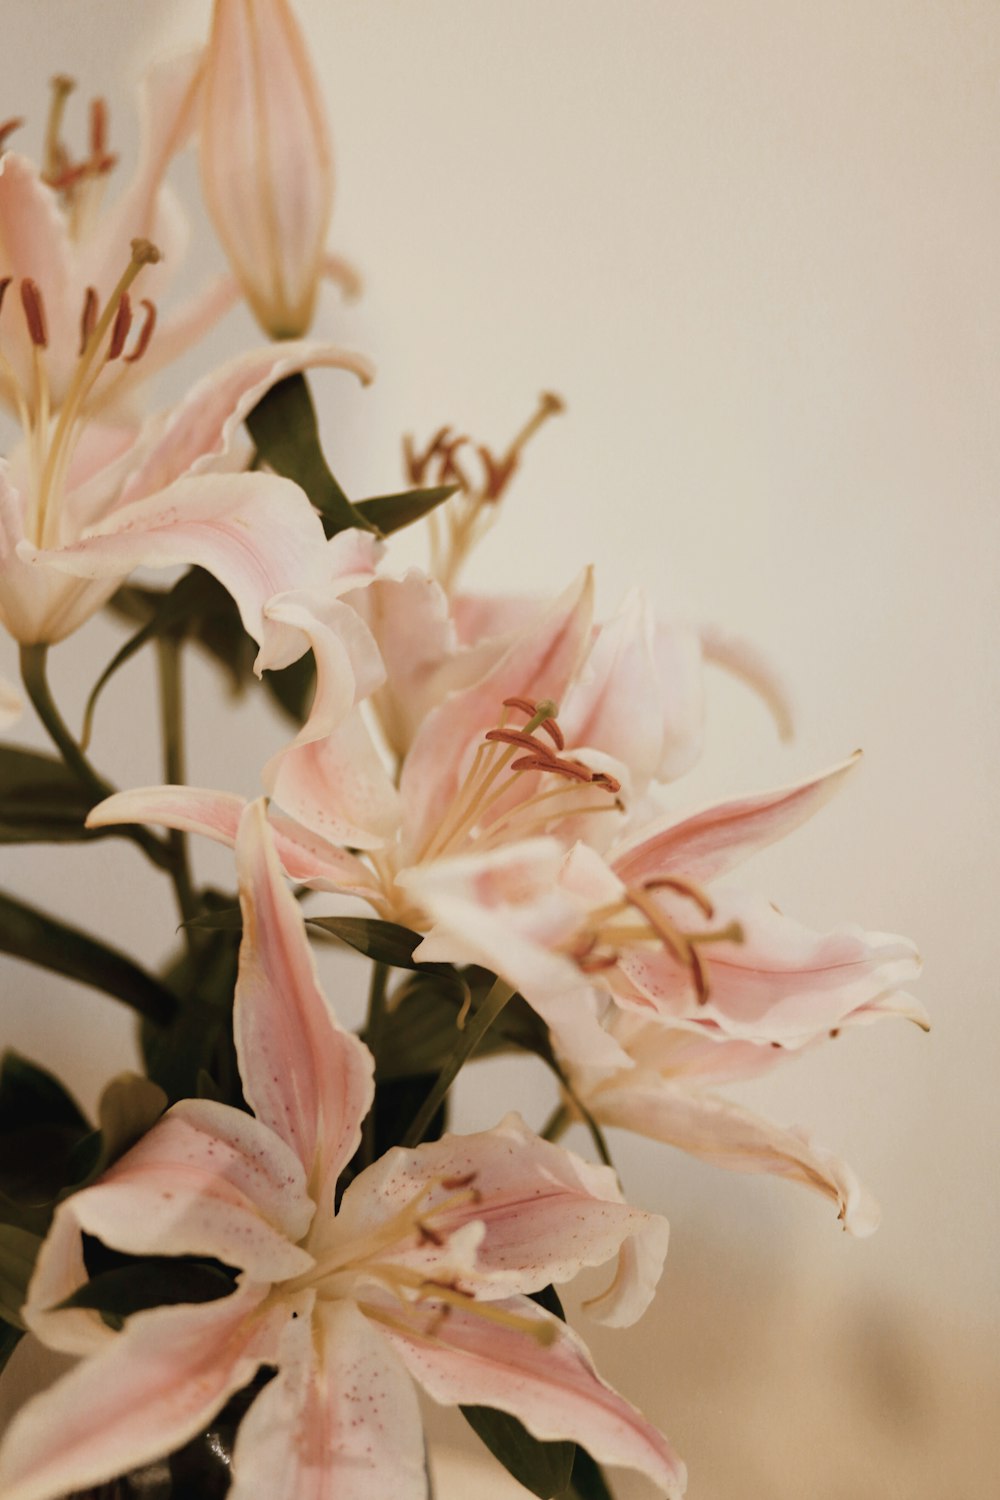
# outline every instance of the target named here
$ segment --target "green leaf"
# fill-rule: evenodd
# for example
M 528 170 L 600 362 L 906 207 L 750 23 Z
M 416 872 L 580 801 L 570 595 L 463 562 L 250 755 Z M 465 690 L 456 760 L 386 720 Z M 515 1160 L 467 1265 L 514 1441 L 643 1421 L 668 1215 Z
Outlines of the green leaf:
M 0 1376 L 23 1334 L 22 1330 L 4 1322 L 0 1322 Z
M 65 1192 L 76 1191 L 95 1180 L 150 1130 L 167 1106 L 167 1096 L 161 1088 L 149 1079 L 137 1074 L 125 1072 L 112 1079 L 104 1088 L 98 1106 L 99 1127 L 79 1142 L 72 1155 L 71 1166 L 75 1172 L 74 1182 Z
M 375 526 L 352 504 L 328 467 L 320 442 L 316 417 L 308 385 L 302 374 L 293 374 L 270 388 L 246 419 L 246 425 L 261 457 L 275 473 L 291 479 L 303 489 L 320 512 L 328 537 L 351 526 L 375 531 Z
M 449 965 L 417 963 L 413 957 L 414 950 L 423 940 L 423 936 L 401 925 L 379 919 L 343 917 L 306 918 L 307 925 L 339 939 L 375 961 L 394 967 L 424 972 L 450 974 L 454 972 Z
M 24 1329 L 21 1312 L 26 1296 L 27 1288 L 42 1241 L 42 1236 L 4 1222 L 0 1227 L 0 1319 L 18 1329 Z
M 0 1062 L 0 1133 L 38 1125 L 56 1126 L 79 1132 L 88 1128 L 87 1119 L 71 1095 L 54 1075 L 12 1050 L 6 1050 Z
M 208 932 L 191 953 L 186 948 L 165 975 L 165 982 L 180 1002 L 174 1019 L 168 1028 L 144 1027 L 141 1035 L 147 1075 L 163 1088 L 171 1102 L 198 1095 L 201 1074 L 209 1074 L 222 1101 L 240 1108 L 243 1101 L 232 1036 L 232 1008 L 241 928 Z M 215 913 L 203 913 L 206 921 Z
M 85 829 L 84 821 L 96 799 L 61 760 L 41 753 L 8 745 L 0 745 L 0 843 L 84 841 L 101 836 L 101 831 Z
M 82 1308 L 95 1310 L 114 1319 L 123 1319 L 135 1313 L 159 1306 L 209 1302 L 230 1294 L 234 1287 L 234 1278 L 219 1266 L 178 1257 L 148 1257 L 101 1272 L 93 1276 L 60 1304 L 59 1309 Z
M 419 488 L 403 492 L 375 497 L 357 502 L 356 509 L 363 515 L 384 535 L 388 535 L 413 523 L 422 518 L 457 492 L 460 487 L 454 484 L 429 488 Z
M 141 626 L 122 646 L 104 669 L 90 693 L 85 709 L 81 743 L 85 749 L 90 739 L 94 714 L 99 697 L 110 680 L 142 647 L 159 637 L 173 635 L 180 639 L 190 639 L 203 646 L 227 672 L 233 692 L 238 691 L 251 673 L 257 648 L 243 628 L 236 605 L 227 590 L 208 572 L 194 567 L 168 591 L 146 590 L 119 590 L 115 602 L 124 594 L 130 608 L 146 614 Z
M 71 1154 L 91 1127 L 72 1098 L 51 1074 L 9 1050 L 0 1062 L 0 1220 L 40 1234 L 47 1228 L 53 1203 L 61 1189 L 72 1180 Z
M 570 1482 L 577 1446 L 571 1441 L 544 1442 L 533 1437 L 515 1417 L 483 1406 L 463 1405 L 459 1407 L 466 1420 L 486 1446 L 514 1478 L 542 1500 L 551 1500 L 565 1491 Z
M 577 1446 L 570 1483 L 559 1500 L 614 1500 L 614 1497 L 600 1466 L 583 1447 Z
M 264 672 L 262 679 L 263 686 L 277 705 L 299 726 L 304 722 L 315 693 L 316 677 L 315 659 L 311 651 L 307 651 L 303 656 L 287 667 L 276 671 L 269 670 Z
M 242 932 L 242 913 L 239 905 L 207 910 L 199 913 L 182 924 L 184 928 L 207 931 L 228 932 Z
M 175 999 L 165 987 L 124 954 L 92 938 L 83 932 L 0 892 L 0 950 L 56 973 L 103 991 L 157 1024 L 166 1024 L 176 1011 Z

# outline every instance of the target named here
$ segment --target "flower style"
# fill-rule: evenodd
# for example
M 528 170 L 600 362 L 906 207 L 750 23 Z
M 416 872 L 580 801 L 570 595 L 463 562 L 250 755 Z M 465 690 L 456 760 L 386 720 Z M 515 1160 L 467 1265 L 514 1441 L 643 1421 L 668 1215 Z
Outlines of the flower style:
M 325 247 L 333 196 L 333 162 L 322 97 L 297 20 L 287 0 L 215 0 L 211 37 L 206 52 L 200 137 L 200 154 L 204 197 L 217 232 L 252 309 L 264 329 L 274 338 L 298 337 L 310 326 L 320 275 L 334 275 L 349 292 L 357 289 L 356 275 L 341 259 L 328 255 Z
M 684 1470 L 663 1438 L 597 1376 L 579 1339 L 529 1294 L 617 1255 L 619 1274 L 591 1309 L 614 1325 L 631 1322 L 649 1301 L 666 1250 L 666 1224 L 623 1203 L 613 1175 L 531 1135 L 515 1116 L 492 1131 L 391 1152 L 352 1179 L 336 1212 L 333 1189 L 356 1149 L 373 1093 L 373 1062 L 363 1043 L 338 1027 L 320 990 L 298 907 L 282 880 L 262 803 L 247 808 L 236 848 L 245 923 L 234 1018 L 243 1088 L 254 1115 L 207 1100 L 178 1103 L 101 1181 L 64 1202 L 42 1249 L 24 1314 L 44 1342 L 90 1358 L 18 1414 L 0 1451 L 2 1500 L 50 1500 L 70 1488 L 99 1482 L 188 1441 L 262 1363 L 279 1367 L 240 1427 L 234 1456 L 233 1497 L 424 1495 L 423 1446 L 412 1376 L 438 1401 L 483 1404 L 514 1414 L 539 1438 L 579 1440 L 597 1460 L 636 1467 L 672 1498 L 683 1493 Z M 240 1271 L 235 1291 L 218 1301 L 135 1313 L 116 1335 L 93 1312 L 59 1306 L 84 1282 L 83 1233 L 130 1254 L 206 1255 Z
M 301 342 L 254 351 L 229 362 L 194 386 L 177 407 L 148 419 L 139 429 L 86 424 L 86 392 L 96 372 L 115 351 L 122 294 L 108 304 L 89 335 L 67 398 L 56 418 L 40 417 L 0 473 L 0 621 L 21 644 L 58 643 L 94 613 L 134 567 L 197 564 L 214 573 L 236 598 L 247 631 L 268 648 L 260 665 L 284 666 L 305 648 L 304 639 L 265 619 L 262 608 L 271 595 L 325 576 L 323 526 L 304 493 L 289 481 L 270 474 L 225 472 L 243 466 L 237 435 L 242 418 L 277 380 L 308 366 L 330 366 L 350 370 L 366 381 L 371 373 L 364 359 L 331 346 Z M 148 259 L 149 247 L 138 241 L 129 267 L 136 270 Z

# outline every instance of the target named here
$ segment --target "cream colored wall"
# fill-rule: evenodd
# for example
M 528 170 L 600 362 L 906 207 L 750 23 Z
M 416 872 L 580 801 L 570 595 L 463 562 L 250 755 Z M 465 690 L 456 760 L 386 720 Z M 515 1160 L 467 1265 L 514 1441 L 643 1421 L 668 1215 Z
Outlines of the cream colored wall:
M 380 378 L 367 395 L 332 375 L 318 379 L 332 459 L 353 492 L 381 492 L 398 482 L 398 433 L 450 422 L 502 442 L 545 386 L 565 395 L 569 415 L 541 436 L 503 522 L 471 571 L 480 587 L 553 589 L 596 557 L 605 608 L 638 582 L 664 610 L 744 632 L 768 650 L 796 690 L 800 734 L 791 749 L 777 746 L 759 707 L 728 681 L 713 685 L 707 759 L 676 801 L 782 782 L 864 746 L 867 760 L 852 789 L 791 843 L 759 859 L 753 876 L 782 907 L 820 926 L 850 920 L 915 936 L 927 961 L 920 993 L 935 1018 L 930 1038 L 900 1024 L 854 1033 L 749 1095 L 780 1119 L 802 1121 L 853 1162 L 881 1196 L 885 1222 L 872 1242 L 846 1241 L 820 1203 L 777 1184 L 731 1178 L 625 1139 L 614 1143 L 631 1194 L 672 1217 L 681 1297 L 704 1246 L 715 1276 L 755 1289 L 764 1262 L 796 1307 L 901 1309 L 921 1331 L 997 1329 L 998 996 L 996 983 L 997 701 L 998 92 L 1000 12 L 989 0 L 717 0 L 609 5 L 598 0 L 340 0 L 302 5 L 330 102 L 340 175 L 333 243 L 362 266 L 369 290 L 358 308 L 325 307 L 324 327 L 375 357 Z M 196 35 L 207 5 L 5 0 L 1 114 L 40 113 L 43 78 L 66 66 L 110 93 L 123 127 L 128 115 L 123 79 L 166 31 Z M 126 848 L 4 852 L 4 879 L 150 956 L 169 941 L 158 888 Z M 128 1046 L 111 1004 L 7 964 L 4 1034 L 75 1075 L 92 1097 L 99 1073 L 82 1051 L 112 1015 L 106 1069 L 120 1065 Z M 232 718 L 217 681 L 200 663 L 193 673 L 192 779 L 248 791 L 280 732 L 257 707 Z M 152 744 L 132 743 L 135 721 L 153 702 L 142 668 L 129 670 L 109 699 L 94 753 L 123 784 L 159 779 Z M 99 622 L 54 654 L 54 678 L 72 709 L 115 637 Z M 463 1097 L 462 1121 L 487 1124 L 512 1096 L 533 1107 L 508 1069 L 493 1068 L 494 1093 Z M 215 352 L 251 336 L 236 317 Z M 657 1406 L 655 1362 L 644 1384 Z M 223 879 L 225 859 L 202 857 Z

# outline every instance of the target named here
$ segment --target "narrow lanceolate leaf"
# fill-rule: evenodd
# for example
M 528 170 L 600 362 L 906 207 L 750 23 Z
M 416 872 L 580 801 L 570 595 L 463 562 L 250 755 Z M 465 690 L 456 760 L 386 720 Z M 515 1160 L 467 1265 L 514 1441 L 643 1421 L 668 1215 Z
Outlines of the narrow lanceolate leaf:
M 450 966 L 442 964 L 418 964 L 413 957 L 414 950 L 423 940 L 422 936 L 398 924 L 372 918 L 323 917 L 307 919 L 307 925 L 339 939 L 374 960 L 396 968 L 449 974 L 453 973 Z
M 533 1437 L 515 1417 L 485 1407 L 464 1405 L 460 1408 L 466 1420 L 486 1446 L 514 1478 L 542 1500 L 550 1500 L 565 1493 L 570 1482 L 577 1445 L 564 1441 L 543 1442 Z
M 99 1128 L 80 1142 L 73 1154 L 72 1162 L 78 1174 L 71 1190 L 75 1191 L 93 1181 L 105 1171 L 149 1130 L 164 1111 L 168 1102 L 166 1094 L 157 1084 L 139 1074 L 123 1073 L 112 1080 L 103 1090 L 98 1107 Z
M 351 526 L 376 531 L 376 525 L 352 504 L 328 467 L 320 442 L 316 417 L 307 382 L 302 374 L 294 374 L 274 385 L 245 419 L 259 455 L 275 473 L 292 480 L 302 488 L 320 513 L 328 537 Z
M 614 1500 L 613 1494 L 607 1482 L 601 1467 L 583 1448 L 577 1446 L 570 1483 L 560 1500 Z
M 171 635 L 199 643 L 227 673 L 233 691 L 238 691 L 251 676 L 256 647 L 243 628 L 234 600 L 218 581 L 203 569 L 193 568 L 168 591 L 122 589 L 114 599 L 115 607 L 133 619 L 138 612 L 145 616 L 140 628 L 125 642 L 106 667 L 92 689 L 86 705 L 81 740 L 87 746 L 98 700 L 108 682 L 145 645 L 158 638 Z
M 84 821 L 95 799 L 61 760 L 41 753 L 3 744 L 0 748 L 0 843 L 47 842 L 74 842 L 100 837 L 100 831 L 85 829 Z
M 20 1311 L 25 1301 L 27 1288 L 42 1241 L 41 1236 L 11 1224 L 2 1223 L 0 1227 L 0 1319 L 18 1329 L 24 1329 Z
M 231 1293 L 234 1287 L 234 1278 L 219 1266 L 177 1257 L 148 1257 L 95 1274 L 61 1304 L 60 1308 L 90 1308 L 118 1320 L 157 1306 L 198 1303 L 215 1300 Z
M 166 1024 L 175 1012 L 177 1002 L 167 989 L 125 955 L 45 913 L 0 892 L 0 950 L 49 970 L 103 991 L 157 1024 Z
M 428 488 L 419 488 L 403 492 L 374 497 L 358 502 L 355 507 L 382 535 L 388 535 L 421 519 L 457 492 L 459 485 L 446 485 Z

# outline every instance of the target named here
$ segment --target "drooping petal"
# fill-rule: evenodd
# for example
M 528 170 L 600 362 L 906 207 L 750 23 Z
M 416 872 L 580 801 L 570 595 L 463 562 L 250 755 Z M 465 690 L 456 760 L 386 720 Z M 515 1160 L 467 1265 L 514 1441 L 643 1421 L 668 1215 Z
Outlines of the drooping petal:
M 333 192 L 332 158 L 322 99 L 299 26 L 286 0 L 217 0 L 207 54 L 201 134 L 201 167 L 205 200 L 219 236 L 258 320 L 276 338 L 295 336 L 309 326 L 324 253 Z
M 593 579 L 589 569 L 515 639 L 495 666 L 469 688 L 453 694 L 426 717 L 403 767 L 400 785 L 406 808 L 405 843 L 409 849 L 417 853 L 441 823 L 456 794 L 480 736 L 500 722 L 504 698 L 516 696 L 535 701 L 549 698 L 559 703 L 576 671 L 589 640 L 592 612 Z
M 316 1202 L 324 1202 L 359 1143 L 361 1125 L 374 1095 L 374 1060 L 360 1039 L 340 1028 L 321 989 L 299 909 L 284 881 L 269 830 L 263 801 L 246 808 L 237 842 L 237 864 L 244 923 L 234 1010 L 234 1031 L 244 1091 L 258 1118 L 292 1147 L 305 1169 Z
M 232 1500 L 358 1500 L 384 1496 L 399 1500 L 424 1500 L 426 1489 L 422 1424 L 413 1382 L 389 1344 L 350 1302 L 319 1302 L 310 1318 L 305 1311 L 285 1325 L 279 1354 L 280 1373 L 257 1398 L 240 1427 L 234 1452 Z
M 307 368 L 339 368 L 353 373 L 365 384 L 372 378 L 372 366 L 361 356 L 332 345 L 303 340 L 261 347 L 236 357 L 201 379 L 172 411 L 157 438 L 131 472 L 120 494 L 122 506 L 164 489 L 180 476 L 204 473 L 224 457 L 245 416 L 275 383 Z M 287 583 L 286 588 L 307 585 L 308 574 Z
M 121 580 L 137 566 L 172 567 L 186 564 L 200 566 L 213 573 L 234 598 L 245 628 L 261 646 L 257 669 L 285 667 L 301 655 L 307 644 L 301 632 L 267 619 L 263 608 L 270 598 L 308 580 L 323 552 L 324 539 L 321 522 L 302 491 L 290 481 L 263 472 L 232 475 L 202 475 L 181 479 L 164 490 L 121 509 L 73 545 L 41 553 L 22 544 L 21 551 L 39 568 L 54 568 L 79 577 Z
M 532 1133 L 517 1114 L 508 1115 L 494 1130 L 468 1135 L 450 1135 L 412 1150 L 393 1149 L 353 1181 L 345 1193 L 335 1229 L 345 1240 L 369 1234 L 420 1196 L 420 1220 L 432 1233 L 422 1238 L 415 1224 L 411 1243 L 392 1257 L 433 1277 L 448 1260 L 447 1237 L 470 1222 L 484 1225 L 485 1233 L 477 1248 L 473 1276 L 462 1278 L 482 1297 L 494 1299 L 570 1281 L 583 1267 L 605 1265 L 633 1240 L 643 1243 L 642 1281 L 624 1277 L 608 1320 L 620 1326 L 641 1316 L 654 1292 L 667 1249 L 667 1221 L 628 1206 L 611 1168 L 593 1165 Z
M 772 1174 L 814 1189 L 835 1203 L 845 1230 L 859 1237 L 873 1233 L 879 1222 L 878 1206 L 847 1165 L 831 1153 L 815 1145 L 798 1129 L 781 1127 L 737 1105 L 699 1089 L 637 1072 L 625 1076 L 619 1084 L 593 1093 L 587 1104 L 603 1124 L 619 1127 L 674 1146 L 712 1164 L 735 1171 Z
M 249 1285 L 228 1297 L 207 1304 L 156 1309 L 133 1316 L 122 1333 L 111 1337 L 105 1349 L 79 1364 L 45 1392 L 29 1401 L 9 1426 L 0 1451 L 0 1490 L 5 1500 L 56 1500 L 69 1492 L 99 1484 L 172 1451 L 201 1432 L 229 1396 L 249 1382 L 262 1361 L 273 1359 L 278 1330 L 286 1315 L 281 1307 L 266 1311 L 260 1307 L 268 1289 Z
M 743 638 L 711 626 L 705 626 L 699 631 L 705 660 L 726 670 L 757 693 L 771 713 L 780 739 L 787 742 L 794 736 L 794 726 L 791 700 L 787 687 L 772 664 L 758 648 Z
M 25 1311 L 26 1320 L 44 1342 L 72 1353 L 85 1353 L 104 1337 L 98 1315 L 84 1310 L 52 1311 L 88 1279 L 80 1235 L 93 1235 L 111 1248 L 135 1255 L 206 1255 L 249 1272 L 258 1283 L 280 1280 L 309 1270 L 313 1259 L 298 1246 L 311 1221 L 314 1206 L 307 1194 L 302 1167 L 281 1138 L 244 1112 L 209 1100 L 183 1100 L 95 1184 L 61 1203 L 38 1259 Z
M 444 1318 L 434 1307 L 369 1306 L 370 1315 L 377 1316 L 413 1376 L 435 1400 L 443 1404 L 487 1405 L 517 1417 L 534 1436 L 544 1441 L 567 1439 L 577 1441 L 599 1462 L 631 1467 L 647 1475 L 670 1500 L 680 1500 L 686 1484 L 685 1468 L 664 1438 L 640 1413 L 600 1379 L 582 1342 L 568 1327 L 522 1296 L 489 1306 L 535 1324 L 551 1342 L 544 1346 L 531 1332 L 485 1320 L 474 1311 L 453 1307 Z
M 724 873 L 750 855 L 790 833 L 822 807 L 838 789 L 859 758 L 858 753 L 841 764 L 798 783 L 769 792 L 716 804 L 680 820 L 666 819 L 612 856 L 613 869 L 626 884 L 635 885 L 664 874 L 678 874 L 699 882 L 707 882 Z
M 744 940 L 712 943 L 701 950 L 709 987 L 707 1004 L 698 1005 L 688 969 L 677 962 L 665 948 L 626 951 L 619 959 L 619 968 L 634 986 L 656 1004 L 662 1015 L 718 1025 L 725 1036 L 798 1048 L 843 1025 L 875 1018 L 881 1003 L 919 973 L 920 959 L 914 945 L 902 937 L 847 927 L 819 934 L 783 916 L 761 898 L 728 891 L 716 903 L 715 922 L 721 927 L 737 921 Z

